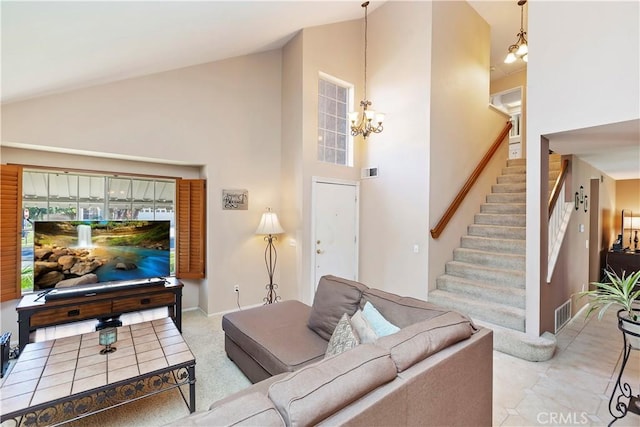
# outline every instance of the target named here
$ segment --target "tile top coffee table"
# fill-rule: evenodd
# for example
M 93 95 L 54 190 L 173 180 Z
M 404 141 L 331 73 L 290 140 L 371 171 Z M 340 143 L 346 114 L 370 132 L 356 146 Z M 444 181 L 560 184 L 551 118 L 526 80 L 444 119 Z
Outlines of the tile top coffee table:
M 0 388 L 0 423 L 13 418 L 18 425 L 48 425 L 79 418 L 161 392 L 185 385 L 189 385 L 189 410 L 195 412 L 195 358 L 170 317 L 147 322 L 119 327 L 115 353 L 99 354 L 104 347 L 98 344 L 98 332 L 27 344 Z

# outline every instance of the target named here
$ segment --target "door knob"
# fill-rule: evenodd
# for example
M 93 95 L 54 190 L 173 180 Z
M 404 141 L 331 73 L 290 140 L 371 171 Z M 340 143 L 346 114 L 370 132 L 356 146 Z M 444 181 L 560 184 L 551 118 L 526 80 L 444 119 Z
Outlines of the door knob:
M 318 239 L 316 243 L 319 244 L 322 242 L 319 240 Z
M 319 249 L 318 250 L 317 248 L 316 253 L 319 254 L 323 253 L 323 251 Z

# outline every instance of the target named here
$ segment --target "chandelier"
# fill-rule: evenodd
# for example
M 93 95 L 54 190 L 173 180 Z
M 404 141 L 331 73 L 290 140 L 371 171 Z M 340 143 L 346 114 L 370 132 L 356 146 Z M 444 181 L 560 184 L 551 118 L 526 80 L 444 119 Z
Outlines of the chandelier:
M 365 140 L 368 137 L 370 133 L 380 133 L 383 129 L 382 123 L 384 119 L 384 114 L 368 109 L 372 104 L 367 98 L 366 94 L 367 72 L 367 30 L 368 26 L 367 15 L 367 8 L 369 4 L 368 0 L 361 5 L 365 10 L 365 26 L 364 49 L 364 99 L 360 103 L 360 107 L 362 107 L 362 113 L 354 112 L 349 112 L 349 118 L 351 125 L 351 135 L 353 136 L 362 135 Z
M 503 62 L 509 64 L 514 62 L 519 59 L 523 60 L 524 62 L 528 62 L 528 46 L 526 36 L 527 33 L 524 31 L 523 24 L 523 10 L 527 0 L 519 0 L 517 4 L 521 7 L 521 20 L 520 31 L 517 35 L 517 40 L 515 44 L 509 46 L 507 55 Z

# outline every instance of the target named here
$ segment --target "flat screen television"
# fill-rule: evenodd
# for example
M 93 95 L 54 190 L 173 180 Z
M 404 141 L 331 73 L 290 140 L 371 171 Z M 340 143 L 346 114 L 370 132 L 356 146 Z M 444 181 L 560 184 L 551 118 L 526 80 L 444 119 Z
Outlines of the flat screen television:
M 170 221 L 132 220 L 134 221 L 37 221 L 33 223 L 34 239 L 34 291 L 95 283 L 133 281 L 170 276 Z

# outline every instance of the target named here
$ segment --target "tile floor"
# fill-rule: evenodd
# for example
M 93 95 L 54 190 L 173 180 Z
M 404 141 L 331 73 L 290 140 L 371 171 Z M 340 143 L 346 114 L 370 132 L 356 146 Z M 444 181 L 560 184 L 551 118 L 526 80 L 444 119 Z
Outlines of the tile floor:
M 601 321 L 594 314 L 585 323 L 584 310 L 557 334 L 558 345 L 554 357 L 547 362 L 528 362 L 494 351 L 493 426 L 605 426 L 613 419 L 608 410 L 609 399 L 616 382 L 622 358 L 622 334 L 617 328 L 615 309 L 609 311 Z M 640 351 L 633 350 L 625 369 L 624 379 L 630 384 L 634 396 L 640 394 Z M 631 426 L 640 427 L 640 415 L 630 414 L 614 423 L 614 427 Z

